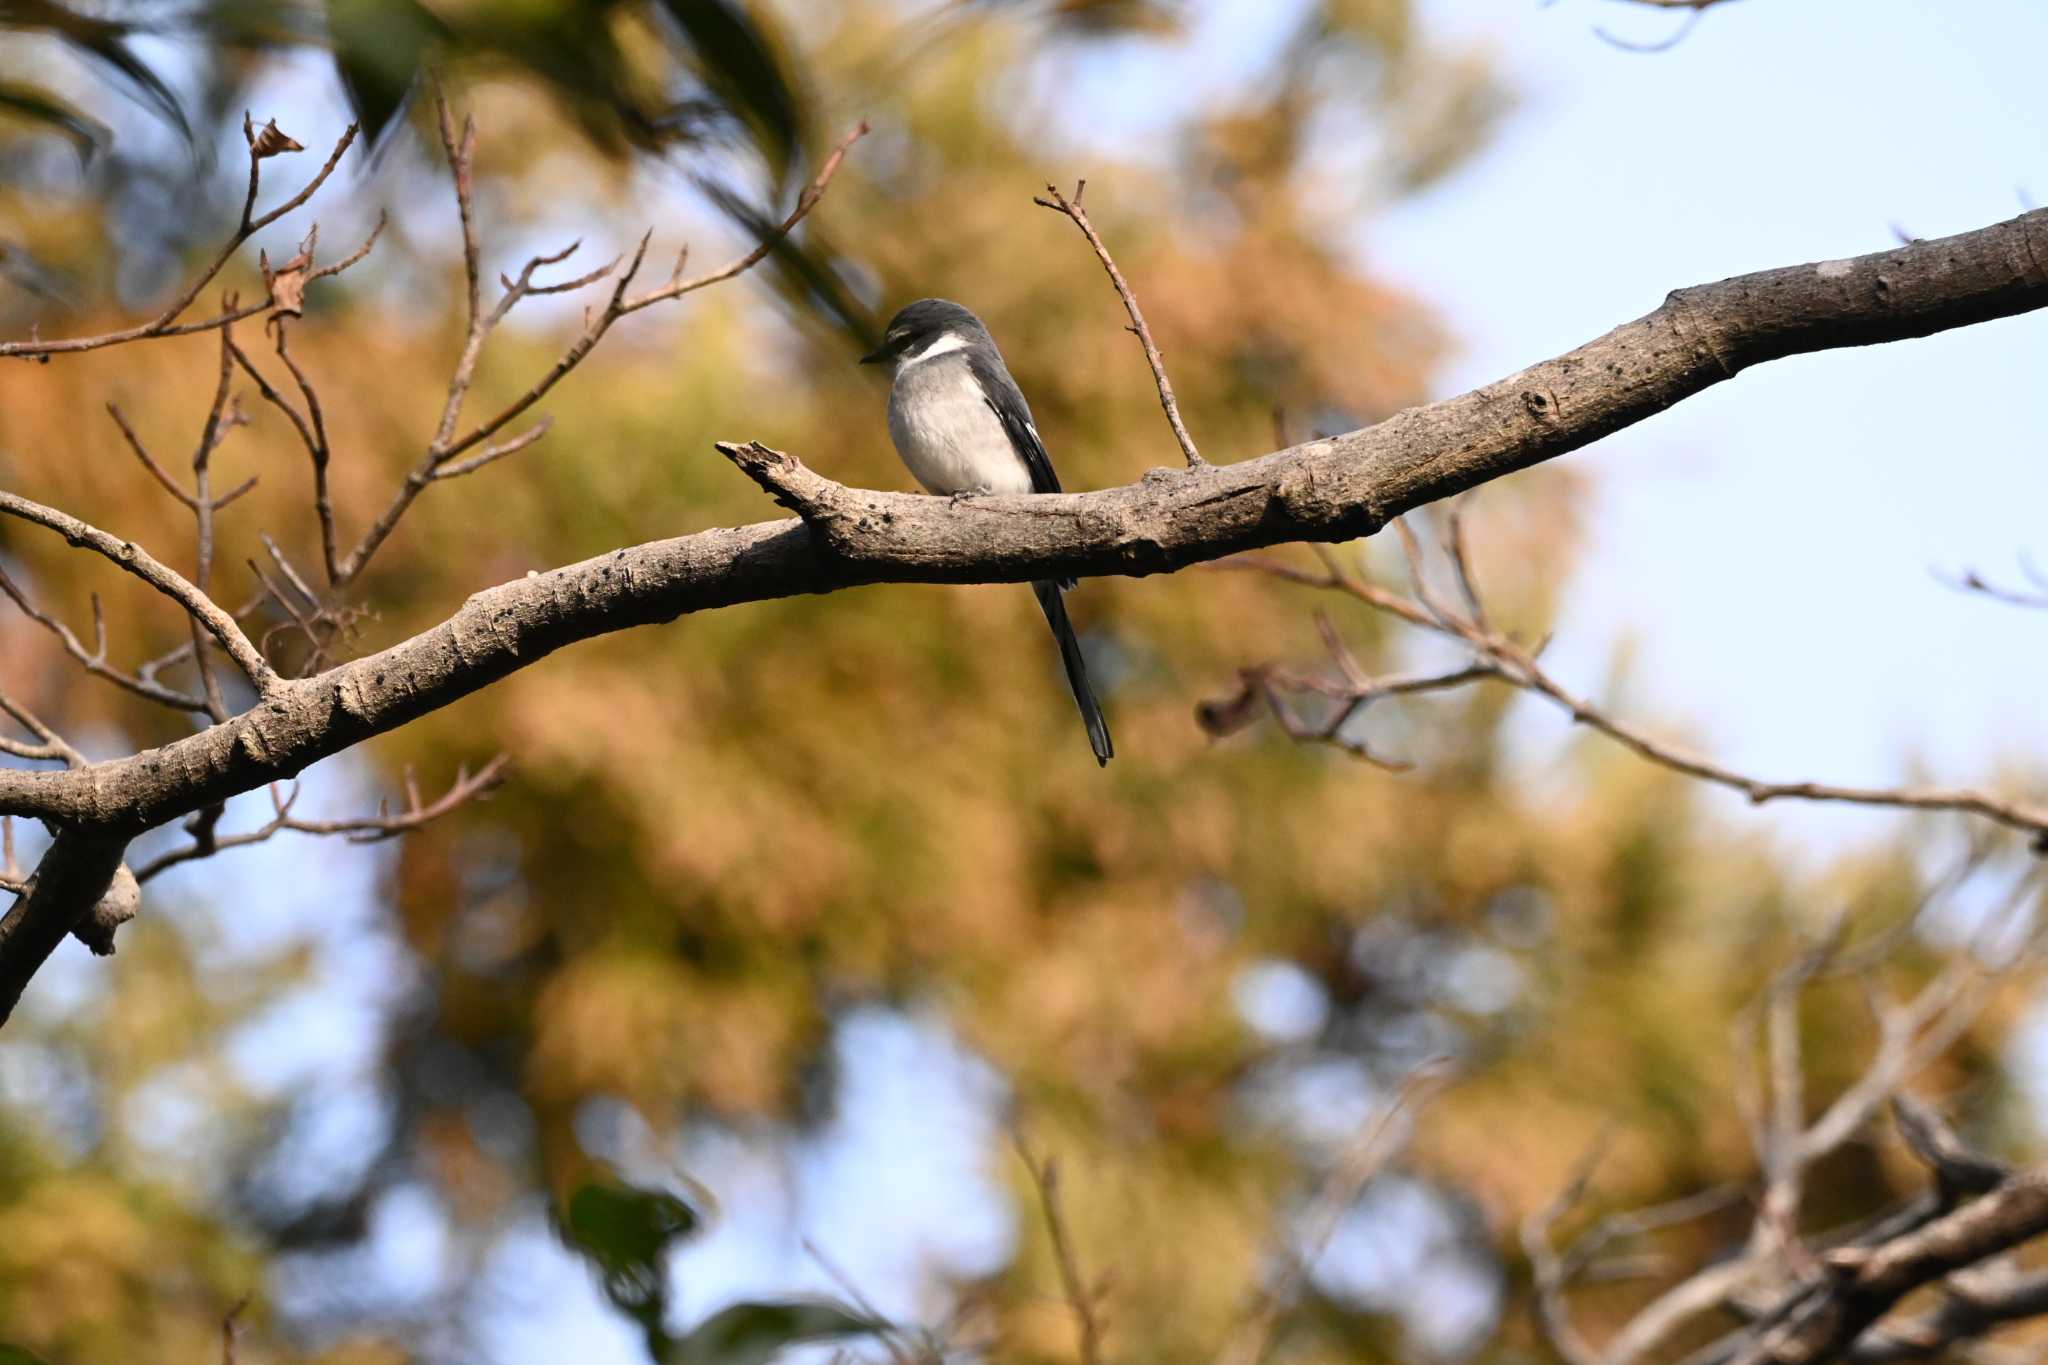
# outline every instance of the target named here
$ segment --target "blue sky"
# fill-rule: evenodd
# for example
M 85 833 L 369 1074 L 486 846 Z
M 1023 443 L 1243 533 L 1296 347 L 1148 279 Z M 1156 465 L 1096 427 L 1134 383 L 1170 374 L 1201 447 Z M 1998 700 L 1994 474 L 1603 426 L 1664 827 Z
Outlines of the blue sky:
M 1974 565 L 2011 578 L 2016 552 L 2048 553 L 2048 319 L 2033 315 L 1902 344 L 1793 359 L 1760 367 L 1569 459 L 1597 480 L 1592 546 L 1563 621 L 1555 671 L 1593 682 L 1616 642 L 1635 642 L 1638 692 L 1729 761 L 1765 775 L 1882 783 L 1924 774 L 1968 782 L 2037 751 L 2048 621 L 1957 595 L 1929 571 Z M 1997 223 L 2048 194 L 2048 105 L 2038 99 L 2037 53 L 2048 49 L 2048 7 L 2015 0 L 1956 10 L 1907 0 L 1864 0 L 1853 7 L 1753 0 L 1709 11 L 1670 52 L 1624 53 L 1591 34 L 1593 24 L 1642 40 L 1673 32 L 1679 17 L 1593 0 L 1505 5 L 1495 0 L 1426 0 L 1438 37 L 1486 44 L 1517 89 L 1522 106 L 1472 168 L 1374 223 L 1362 242 L 1370 261 L 1441 306 L 1463 347 L 1439 386 L 1452 393 L 1568 348 L 1657 305 L 1669 289 L 1752 270 L 1891 248 L 1895 226 L 1925 237 Z M 1754 812 L 1729 797 L 1730 818 L 1764 821 L 1788 838 L 1864 833 L 1890 818 L 1861 812 Z
M 1566 683 L 1595 691 L 1623 647 L 1630 653 L 1629 711 L 1758 776 L 1886 785 L 1911 779 L 1982 780 L 2027 757 L 2048 650 L 2048 622 L 1956 594 L 1932 572 L 1973 567 L 2012 578 L 2017 553 L 2047 554 L 2048 319 L 2035 315 L 1889 346 L 1791 359 L 1760 367 L 1567 460 L 1595 482 L 1591 538 L 1548 661 Z M 2048 35 L 2048 5 L 2002 0 L 1957 11 L 1917 0 L 1863 0 L 1852 6 L 1757 0 L 1714 7 L 1675 48 L 1655 54 L 1623 51 L 1595 31 L 1642 43 L 1672 36 L 1685 17 L 1615 0 L 1419 0 L 1426 41 L 1487 55 L 1517 100 L 1495 140 L 1459 173 L 1358 223 L 1349 236 L 1365 266 L 1436 308 L 1459 347 L 1435 385 L 1444 397 L 1569 349 L 1657 306 L 1669 290 L 1748 271 L 1888 249 L 1903 231 L 1933 237 L 1995 223 L 2048 196 L 2048 103 L 2032 97 Z M 1080 143 L 1163 151 L 1177 113 L 1224 97 L 1275 45 L 1300 5 L 1202 0 L 1192 35 L 1178 46 L 1137 41 L 1061 75 L 1084 95 L 1070 132 Z M 1891 815 L 1839 808 L 1761 809 L 1722 795 L 1721 809 L 1815 856 L 1896 825 Z M 1532 702 L 1523 734 L 1539 757 L 1564 724 Z

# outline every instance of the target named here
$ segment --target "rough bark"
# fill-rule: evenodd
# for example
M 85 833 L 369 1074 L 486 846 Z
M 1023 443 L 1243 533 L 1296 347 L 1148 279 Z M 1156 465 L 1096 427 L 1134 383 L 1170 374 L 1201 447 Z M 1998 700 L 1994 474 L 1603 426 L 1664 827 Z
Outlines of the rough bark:
M 73 927 L 93 922 L 96 903 L 119 894 L 114 885 L 127 839 L 83 826 L 60 829 L 41 861 L 30 885 L 0 921 L 0 1009 L 9 1015 L 30 978 Z M 112 924 L 107 927 L 107 951 L 111 951 Z
M 1151 471 L 1138 483 L 1094 493 L 949 500 L 844 487 L 758 444 L 719 447 L 799 517 L 632 546 L 476 593 L 450 619 L 390 649 L 301 680 L 279 683 L 252 709 L 178 743 L 70 771 L 0 770 L 0 813 L 42 817 L 72 831 L 72 845 L 96 849 L 277 779 L 452 702 L 576 640 L 718 607 L 879 582 L 1010 582 L 1071 576 L 1152 574 L 1283 541 L 1339 541 L 1372 534 L 1401 513 L 1570 451 L 1644 419 L 1752 365 L 1794 354 L 1916 337 L 2048 306 L 2048 209 L 1994 226 L 1862 257 L 1785 267 L 1673 292 L 1657 310 L 1563 355 L 1443 402 L 1406 410 L 1374 426 L 1223 466 Z M 65 853 L 78 875 L 43 879 L 0 925 L 0 1012 L 11 1008 L 20 984 L 103 893 L 116 860 Z
M 2030 1240 L 2048 1230 L 2048 1168 L 2020 1172 L 1976 1200 L 1905 1235 L 1872 1249 L 1846 1249 L 1828 1254 L 1823 1262 L 1828 1278 L 1799 1299 L 1780 1326 L 1764 1335 L 1753 1348 L 1736 1354 L 1733 1365 L 1804 1365 L 1836 1358 L 1849 1351 L 1862 1333 L 1909 1293 Z M 1870 1343 L 1875 1354 L 1900 1342 L 1881 1338 Z

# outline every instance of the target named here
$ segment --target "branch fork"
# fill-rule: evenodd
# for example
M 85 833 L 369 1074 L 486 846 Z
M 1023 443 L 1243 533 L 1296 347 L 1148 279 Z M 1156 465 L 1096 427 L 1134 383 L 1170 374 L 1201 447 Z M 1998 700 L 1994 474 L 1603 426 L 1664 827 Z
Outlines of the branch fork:
M 466 476 L 535 445 L 552 427 L 548 417 L 499 441 L 491 440 L 579 364 L 618 318 L 737 276 L 764 259 L 816 206 L 864 123 L 831 150 L 785 220 L 742 256 L 702 276 L 684 278 L 685 249 L 667 282 L 636 296 L 629 291 L 652 241 L 574 278 L 542 283 L 537 273 L 568 260 L 581 244 L 532 258 L 514 275 L 498 275 L 504 293 L 486 309 L 474 199 L 475 125 L 438 100 L 441 132 L 461 220 L 469 328 L 435 430 L 384 512 L 344 551 L 329 485 L 332 444 L 316 383 L 290 351 L 290 323 L 303 316 L 306 285 L 348 269 L 368 255 L 386 224 L 382 217 L 359 249 L 334 265 L 316 268 L 317 222 L 281 265 L 258 252 L 263 298 L 246 306 L 230 293 L 214 316 L 186 324 L 178 321 L 250 236 L 306 203 L 330 177 L 358 132 L 351 125 L 302 191 L 266 213 L 255 210 L 265 161 L 303 148 L 272 121 L 259 127 L 245 114 L 249 180 L 237 225 L 212 261 L 170 306 L 146 323 L 100 336 L 0 344 L 0 355 L 31 358 L 210 330 L 220 332 L 219 379 L 191 465 L 189 487 L 150 451 L 116 407 L 108 411 L 141 468 L 195 519 L 195 566 L 189 579 L 132 543 L 52 508 L 0 491 L 0 512 L 43 525 L 142 579 L 179 606 L 191 623 L 188 643 L 130 673 L 109 664 L 106 625 L 96 597 L 91 647 L 0 571 L 0 590 L 86 670 L 146 699 L 200 718 L 209 760 L 157 750 L 95 766 L 25 707 L 0 693 L 0 706 L 30 738 L 0 737 L 0 751 L 28 761 L 61 763 L 84 779 L 73 800 L 50 804 L 46 785 L 14 789 L 25 801 L 0 800 L 0 815 L 38 815 L 58 833 L 36 874 L 0 873 L 18 900 L 0 924 L 0 1021 L 11 1009 L 28 977 L 68 930 L 102 953 L 139 902 L 139 885 L 172 866 L 289 831 L 369 842 L 407 833 L 491 791 L 503 778 L 502 755 L 428 801 L 408 773 L 404 808 L 353 820 L 305 821 L 274 783 L 304 768 L 289 739 L 343 727 L 365 735 L 391 726 L 415 704 L 375 669 L 363 679 L 320 680 L 361 612 L 345 596 L 420 493 L 433 483 Z M 211 597 L 215 516 L 255 487 L 253 477 L 216 495 L 211 458 L 227 434 L 246 421 L 230 382 L 238 367 L 290 424 L 309 458 L 324 585 L 317 588 L 267 532 L 260 535 L 271 566 L 247 561 L 262 590 L 239 611 L 227 612 Z M 531 296 L 568 293 L 610 278 L 613 284 L 562 356 L 522 397 L 464 432 L 462 412 L 488 337 L 518 303 Z M 478 598 L 442 632 L 453 660 L 466 666 L 481 660 L 474 641 L 505 646 L 506 670 L 526 662 L 503 592 Z M 113 774 L 125 763 L 149 781 L 217 778 L 247 764 L 257 782 L 229 781 L 194 802 L 143 812 Z M 119 862 L 123 845 L 141 830 L 182 816 L 189 841 L 133 873 Z M 255 829 L 225 836 L 217 832 L 228 798 L 272 781 L 272 818 Z M 273 384 L 233 336 L 233 323 L 261 313 L 290 384 Z M 259 704 L 236 715 L 216 673 L 216 653 L 228 656 L 247 678 Z M 266 653 L 281 631 L 304 636 L 298 682 L 281 677 Z M 252 643 L 240 623 L 273 600 L 285 618 Z M 197 677 L 192 692 L 158 682 L 159 671 L 188 663 Z M 33 778 L 28 769 L 0 769 L 0 789 Z
M 0 765 L 0 814 L 39 818 L 60 831 L 30 894 L 0 921 L 0 1015 L 55 945 L 108 889 L 128 837 L 205 810 L 448 705 L 576 641 L 697 611 L 876 582 L 1007 583 L 1068 576 L 1162 573 L 1285 542 L 1350 541 L 1404 512 L 1575 449 L 1655 414 L 1753 364 L 1805 352 L 1902 339 L 2048 307 L 2048 271 L 2014 269 L 2013 262 L 2048 255 L 2048 212 L 2035 211 L 1984 229 L 1848 260 L 1795 265 L 1681 291 L 1655 311 L 1499 384 L 1395 415 L 1378 425 L 1241 461 L 1094 493 L 973 499 L 951 508 L 942 499 L 844 488 L 761 446 L 721 447 L 757 483 L 791 500 L 809 520 L 758 522 L 629 547 L 476 592 L 446 620 L 381 652 L 299 678 L 281 679 L 240 625 L 269 595 L 232 614 L 134 544 L 11 493 L 0 493 L 0 511 L 48 527 L 120 564 L 202 622 L 204 634 L 132 675 L 153 684 L 159 669 L 224 652 L 253 679 L 262 703 L 160 748 L 76 767 L 44 739 L 21 740 L 67 766 L 34 770 Z M 422 486 L 525 412 L 590 352 L 604 320 L 734 273 L 763 256 L 812 204 L 858 128 L 839 146 L 770 240 L 722 270 L 633 297 L 626 286 L 644 253 L 637 249 L 592 322 L 521 398 L 451 442 L 430 441 L 435 468 L 414 475 L 368 538 L 337 562 L 320 599 L 333 604 Z M 2039 829 L 2048 822 L 2039 809 L 1970 792 L 1932 791 L 1909 803 Z M 1344 589 L 1371 601 L 1400 600 L 1425 625 L 1460 616 L 1500 640 L 1477 615 L 1360 584 Z M 228 326 L 226 313 L 203 324 L 149 324 L 59 350 Z M 278 358 L 302 386 L 303 418 L 315 452 L 326 450 L 313 389 L 281 345 Z M 297 575 L 279 553 L 279 595 L 305 608 Z M 1822 788 L 1768 787 L 1767 796 L 1812 797 Z M 211 419 L 216 436 L 234 411 L 221 399 Z M 1548 394 L 1540 418 L 1517 394 Z M 219 502 L 195 486 L 191 503 L 205 509 Z M 244 365 L 229 339 L 226 363 Z

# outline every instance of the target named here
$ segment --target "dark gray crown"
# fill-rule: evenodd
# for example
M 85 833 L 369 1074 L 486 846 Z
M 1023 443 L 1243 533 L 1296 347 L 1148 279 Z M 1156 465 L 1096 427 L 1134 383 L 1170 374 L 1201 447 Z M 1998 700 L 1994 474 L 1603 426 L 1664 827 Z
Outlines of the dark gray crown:
M 937 298 L 928 298 L 915 301 L 903 307 L 891 318 L 886 330 L 891 342 L 913 344 L 952 331 L 963 332 L 971 336 L 987 334 L 984 325 L 970 310 L 955 302 Z

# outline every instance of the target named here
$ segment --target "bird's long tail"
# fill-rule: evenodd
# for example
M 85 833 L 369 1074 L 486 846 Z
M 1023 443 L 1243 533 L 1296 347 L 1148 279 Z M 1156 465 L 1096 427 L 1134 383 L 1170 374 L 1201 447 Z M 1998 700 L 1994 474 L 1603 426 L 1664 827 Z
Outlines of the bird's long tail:
M 1105 766 L 1113 755 L 1112 741 L 1103 714 L 1090 686 L 1081 649 L 1064 606 L 1061 585 L 1048 581 L 1032 583 L 1035 595 L 1057 640 L 1070 687 L 1087 729 L 1090 745 L 1099 764 Z

